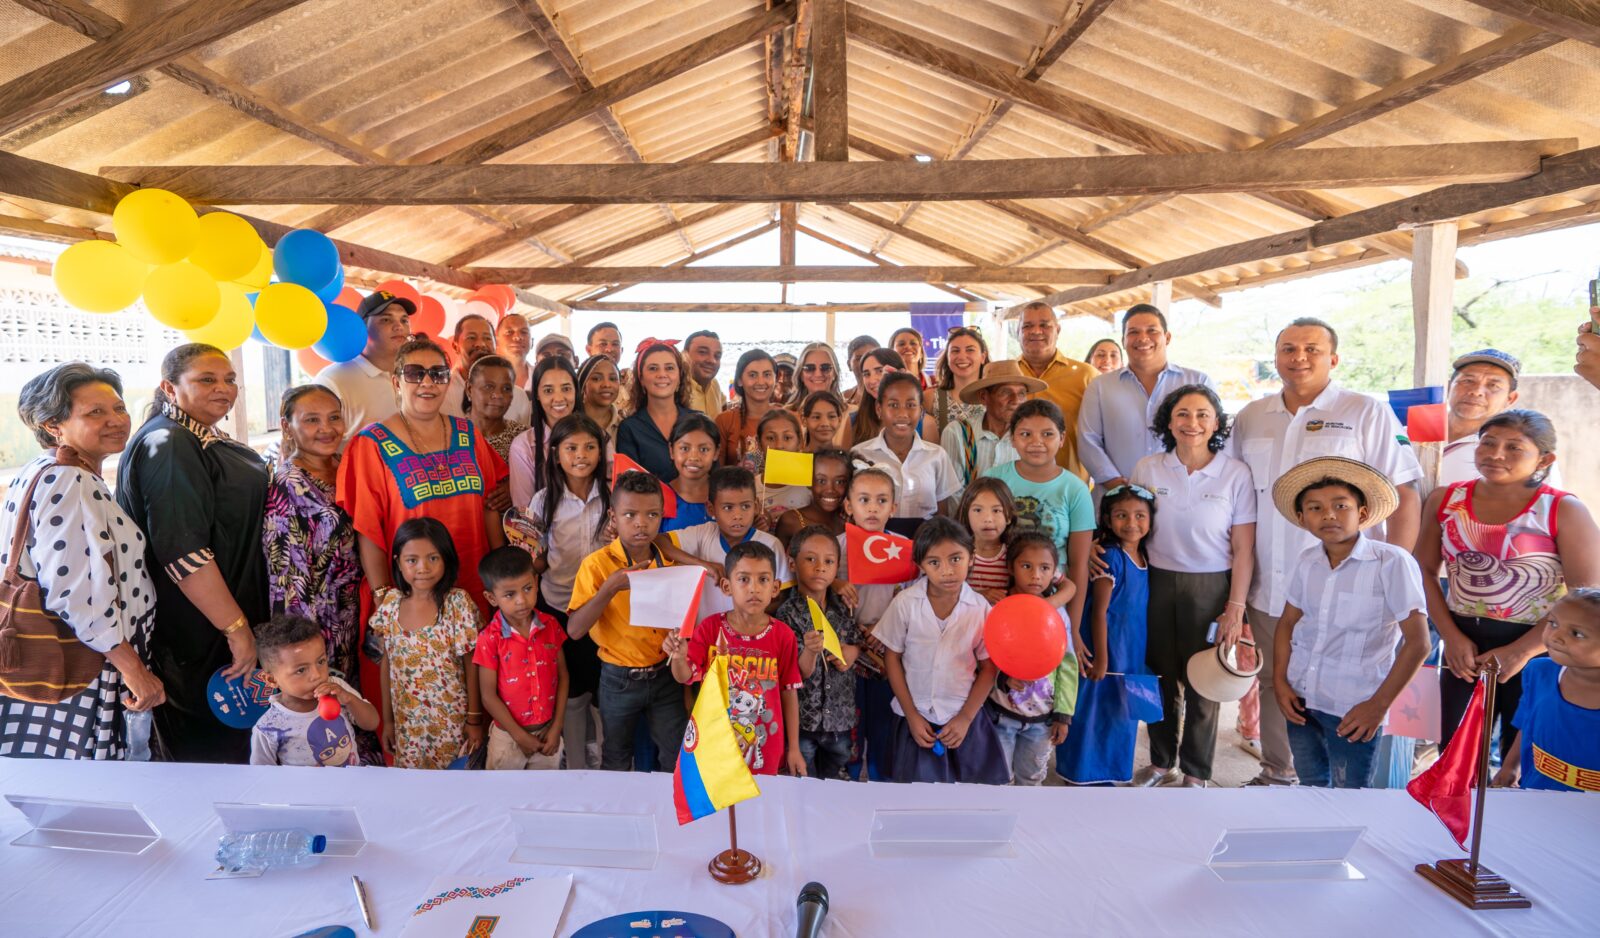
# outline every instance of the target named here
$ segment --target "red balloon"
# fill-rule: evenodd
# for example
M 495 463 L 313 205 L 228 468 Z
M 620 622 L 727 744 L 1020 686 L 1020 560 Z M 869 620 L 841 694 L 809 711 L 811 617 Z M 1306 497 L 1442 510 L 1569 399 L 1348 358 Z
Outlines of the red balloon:
M 469 296 L 469 300 L 480 300 L 495 308 L 502 317 L 510 312 L 515 305 L 516 299 L 514 291 L 510 286 L 502 284 L 493 284 L 481 287 Z
M 358 309 L 364 297 L 352 287 L 345 286 L 340 291 L 332 304 L 342 306 L 352 311 Z
M 315 377 L 320 371 L 332 363 L 317 354 L 310 346 L 297 350 L 296 355 L 298 362 L 308 375 Z
M 436 337 L 440 337 L 445 323 L 446 314 L 442 304 L 431 296 L 421 296 L 417 313 L 409 317 L 413 333 Z
M 999 670 L 1011 677 L 1026 681 L 1036 680 L 1051 674 L 1060 664 L 1067 651 L 1066 623 L 1057 610 L 1042 598 L 1027 594 L 1015 594 L 996 603 L 984 622 L 984 641 L 991 658 Z
M 332 695 L 324 695 L 319 698 L 318 706 L 319 716 L 326 721 L 332 721 L 339 717 L 341 709 L 338 699 Z
M 380 283 L 376 289 L 380 291 L 386 291 L 397 297 L 408 299 L 417 310 L 421 310 L 421 294 L 411 285 L 401 280 L 396 279 Z

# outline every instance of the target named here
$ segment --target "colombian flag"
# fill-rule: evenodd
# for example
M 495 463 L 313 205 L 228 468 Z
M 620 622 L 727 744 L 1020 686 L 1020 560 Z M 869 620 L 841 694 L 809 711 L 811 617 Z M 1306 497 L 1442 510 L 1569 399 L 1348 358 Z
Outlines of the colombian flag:
M 707 816 L 736 803 L 757 796 L 759 792 L 736 739 L 729 717 L 727 655 L 714 653 L 687 725 L 674 775 L 674 800 L 680 825 Z

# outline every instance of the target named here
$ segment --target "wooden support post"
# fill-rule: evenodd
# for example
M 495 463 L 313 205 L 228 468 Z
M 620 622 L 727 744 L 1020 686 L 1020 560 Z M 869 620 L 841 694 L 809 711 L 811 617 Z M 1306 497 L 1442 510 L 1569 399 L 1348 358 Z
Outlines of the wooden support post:
M 1412 289 L 1415 344 L 1414 367 L 1414 387 L 1444 385 L 1448 377 L 1450 338 L 1453 314 L 1454 261 L 1458 235 L 1457 223 L 1448 220 L 1415 228 L 1412 276 Z
M 830 347 L 834 345 L 836 340 L 836 312 L 830 308 L 825 314 L 825 341 Z
M 1170 311 L 1173 295 L 1173 285 L 1171 280 L 1163 280 L 1152 283 L 1151 298 L 1151 304 L 1161 311 L 1163 316 L 1170 316 Z
M 224 431 L 239 442 L 249 445 L 248 400 L 250 383 L 247 379 L 247 373 L 244 348 L 240 346 L 229 353 L 230 362 L 237 376 L 238 390 L 235 405 L 224 419 Z

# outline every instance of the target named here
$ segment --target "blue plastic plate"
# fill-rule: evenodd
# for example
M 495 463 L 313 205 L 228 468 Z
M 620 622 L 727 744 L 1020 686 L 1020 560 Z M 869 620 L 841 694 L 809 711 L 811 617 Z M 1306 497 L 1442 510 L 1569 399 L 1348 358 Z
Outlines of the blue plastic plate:
M 723 923 L 707 916 L 679 911 L 652 910 L 616 915 L 588 924 L 572 934 L 572 938 L 736 938 L 734 931 Z
M 250 729 L 268 707 L 270 698 L 274 692 L 266 680 L 264 671 L 257 670 L 241 680 L 228 680 L 223 677 L 223 669 L 219 668 L 207 682 L 207 700 L 212 712 L 222 724 L 238 729 Z

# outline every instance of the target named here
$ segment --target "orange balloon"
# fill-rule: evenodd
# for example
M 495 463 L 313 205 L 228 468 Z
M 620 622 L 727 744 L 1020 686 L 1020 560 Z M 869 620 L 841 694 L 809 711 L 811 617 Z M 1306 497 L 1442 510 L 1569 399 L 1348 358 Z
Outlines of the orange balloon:
M 417 313 L 410 317 L 410 324 L 414 334 L 421 334 L 439 338 L 445 323 L 445 311 L 442 304 L 431 296 L 421 296 Z
M 396 279 L 382 282 L 375 288 L 379 291 L 389 292 L 395 296 L 407 299 L 412 303 L 414 308 L 420 311 L 421 307 L 421 295 L 417 289 L 404 281 Z
M 486 303 L 495 308 L 500 315 L 504 316 L 512 310 L 517 300 L 514 291 L 510 286 L 502 284 L 492 284 L 481 287 L 470 296 L 469 300 L 479 300 Z
M 1016 594 L 1004 598 L 991 609 L 984 622 L 984 643 L 997 668 L 1009 676 L 1026 681 L 1036 680 L 1051 674 L 1061 662 L 1067 650 L 1066 624 L 1058 611 L 1042 598 L 1028 594 Z
M 317 354 L 310 346 L 296 351 L 296 358 L 301 367 L 309 376 L 314 377 L 320 373 L 324 367 L 328 367 L 331 363 Z
M 342 288 L 331 305 L 343 306 L 352 311 L 357 310 L 364 297 L 352 287 L 347 286 Z

